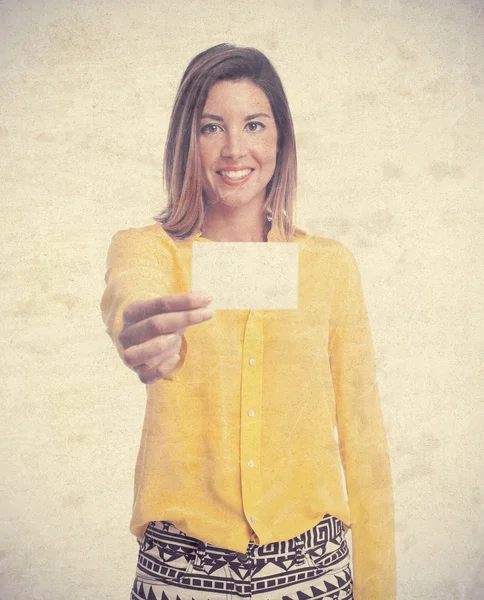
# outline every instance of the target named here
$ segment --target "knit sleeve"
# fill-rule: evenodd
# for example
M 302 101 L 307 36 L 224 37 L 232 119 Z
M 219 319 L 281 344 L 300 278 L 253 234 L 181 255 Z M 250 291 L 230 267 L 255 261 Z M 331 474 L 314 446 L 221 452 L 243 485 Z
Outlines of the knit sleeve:
M 394 510 L 390 463 L 377 382 L 372 340 L 359 271 L 355 258 L 345 246 L 341 245 L 341 262 L 336 284 L 330 330 L 329 351 L 332 377 L 335 394 L 341 455 L 345 472 L 350 511 L 353 550 L 354 600 L 394 600 L 396 596 L 396 565 L 394 541 Z
M 110 336 L 119 355 L 123 359 L 123 349 L 119 341 L 119 335 L 123 326 L 123 312 L 127 305 L 136 300 L 145 300 L 167 295 L 172 293 L 173 271 L 172 261 L 168 252 L 164 253 L 161 245 L 155 237 L 147 234 L 141 229 L 129 229 L 117 232 L 113 237 L 107 253 L 105 281 L 106 285 L 101 301 L 101 312 L 106 331 Z M 175 368 L 166 379 L 173 380 L 184 365 L 187 351 L 187 342 L 184 334 L 180 351 L 180 359 Z

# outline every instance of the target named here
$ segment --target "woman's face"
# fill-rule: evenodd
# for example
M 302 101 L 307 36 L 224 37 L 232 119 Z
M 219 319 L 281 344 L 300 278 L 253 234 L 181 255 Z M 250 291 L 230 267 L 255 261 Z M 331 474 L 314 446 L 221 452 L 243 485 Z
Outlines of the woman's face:
M 269 101 L 264 92 L 249 80 L 216 82 L 210 90 L 202 114 L 199 130 L 199 148 L 203 177 L 203 188 L 210 204 L 220 202 L 228 206 L 240 206 L 254 202 L 262 205 L 265 198 L 265 190 L 274 173 L 277 154 L 278 133 Z

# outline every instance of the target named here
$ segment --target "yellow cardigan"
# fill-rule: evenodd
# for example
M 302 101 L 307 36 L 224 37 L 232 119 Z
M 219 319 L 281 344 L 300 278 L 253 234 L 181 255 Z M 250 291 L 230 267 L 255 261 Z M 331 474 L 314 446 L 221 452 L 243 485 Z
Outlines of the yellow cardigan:
M 258 544 L 287 540 L 315 526 L 326 512 L 340 519 L 352 530 L 354 591 L 355 600 L 391 600 L 395 598 L 395 563 L 391 472 L 375 370 L 372 341 L 357 263 L 348 248 L 335 240 L 314 236 L 298 228 L 290 241 L 299 244 L 299 297 L 297 310 L 219 310 L 212 319 L 187 329 L 183 337 L 181 360 L 170 378 L 147 385 L 147 405 L 135 476 L 135 490 L 131 530 L 140 539 L 149 521 L 166 520 L 191 536 L 228 549 L 244 552 L 251 537 Z M 190 240 L 174 241 L 159 223 L 121 231 L 114 235 L 107 256 L 106 288 L 101 301 L 102 318 L 120 354 L 119 335 L 124 307 L 133 300 L 191 291 L 191 244 L 211 242 L 198 232 Z M 267 242 L 281 241 L 272 229 Z

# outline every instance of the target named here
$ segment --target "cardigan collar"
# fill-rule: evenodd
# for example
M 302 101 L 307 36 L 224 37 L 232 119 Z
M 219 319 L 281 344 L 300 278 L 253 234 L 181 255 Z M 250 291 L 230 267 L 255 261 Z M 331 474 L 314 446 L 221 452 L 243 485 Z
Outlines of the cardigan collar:
M 291 241 L 297 241 L 301 239 L 307 238 L 309 234 L 304 230 L 295 226 L 294 234 L 291 237 Z M 272 226 L 268 233 L 267 237 L 269 242 L 277 242 L 284 241 L 282 237 Z M 202 233 L 200 229 L 196 229 L 192 237 L 191 235 L 193 241 L 212 242 L 213 240 L 203 237 Z

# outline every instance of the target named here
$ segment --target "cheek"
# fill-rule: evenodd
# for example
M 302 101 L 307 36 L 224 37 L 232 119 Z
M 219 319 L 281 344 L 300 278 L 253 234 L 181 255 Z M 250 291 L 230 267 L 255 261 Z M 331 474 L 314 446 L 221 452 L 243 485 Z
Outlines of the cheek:
M 277 136 L 271 136 L 265 139 L 264 139 L 260 147 L 260 153 L 265 162 L 269 164 L 275 164 L 277 156 Z
M 265 171 L 269 172 L 273 172 L 275 168 L 277 159 L 277 149 L 271 145 L 267 145 L 263 148 L 261 148 L 260 159 L 261 164 L 264 168 Z
M 205 140 L 201 139 L 199 143 L 199 154 L 202 170 L 207 171 L 210 167 L 213 162 L 213 154 L 214 156 L 213 144 L 211 144 Z
M 203 144 L 199 144 L 199 153 L 200 163 L 203 171 L 205 169 L 208 161 L 207 152 L 206 146 Z

